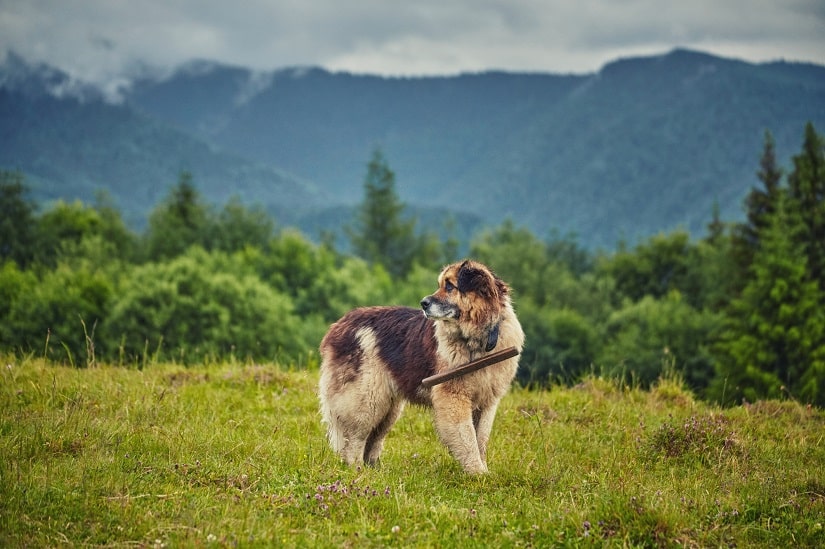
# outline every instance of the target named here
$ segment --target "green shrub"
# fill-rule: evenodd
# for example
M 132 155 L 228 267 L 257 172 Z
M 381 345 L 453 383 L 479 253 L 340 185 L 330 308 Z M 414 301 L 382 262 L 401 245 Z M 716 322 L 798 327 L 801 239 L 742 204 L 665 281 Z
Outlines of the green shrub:
M 529 300 L 524 300 L 519 303 L 519 318 L 525 331 L 526 345 L 520 364 L 518 378 L 521 383 L 542 386 L 547 386 L 554 382 L 575 382 L 584 374 L 590 372 L 598 347 L 598 337 L 595 328 L 578 312 L 568 309 L 557 310 L 537 307 Z
M 696 310 L 683 300 L 679 292 L 671 292 L 666 298 L 657 300 L 648 295 L 636 303 L 629 303 L 612 314 L 607 325 L 607 340 L 597 363 L 610 375 L 630 377 L 636 382 L 646 387 L 658 379 L 664 372 L 666 366 L 673 366 L 683 377 L 688 386 L 695 390 L 703 390 L 713 374 L 713 363 L 707 346 L 720 320 L 713 313 Z
M 103 331 L 109 355 L 134 363 L 144 363 L 150 355 L 156 358 L 165 357 L 186 363 L 229 356 L 285 361 L 296 361 L 308 347 L 308 342 L 304 341 L 299 319 L 294 315 L 292 302 L 288 296 L 276 292 L 252 273 L 228 272 L 228 257 L 220 253 L 208 254 L 197 247 L 167 263 L 152 263 L 135 268 L 126 276 Z
M 85 268 L 72 269 L 63 263 L 53 270 L 45 271 L 39 278 L 33 271 L 21 272 L 11 264 L 6 264 L 0 273 L 0 305 L 4 306 L 3 326 L 0 331 L 4 348 L 15 351 L 44 353 L 55 360 L 64 360 L 78 366 L 94 363 L 94 334 L 96 327 L 106 316 L 112 293 L 111 282 L 101 273 Z

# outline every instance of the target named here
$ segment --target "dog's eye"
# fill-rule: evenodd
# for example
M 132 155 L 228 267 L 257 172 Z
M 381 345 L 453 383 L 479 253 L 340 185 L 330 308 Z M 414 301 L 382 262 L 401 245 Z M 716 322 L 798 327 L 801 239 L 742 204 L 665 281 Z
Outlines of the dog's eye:
M 445 290 L 447 293 L 451 293 L 452 292 L 456 289 L 454 285 L 450 282 L 448 281 L 446 282 L 445 283 Z

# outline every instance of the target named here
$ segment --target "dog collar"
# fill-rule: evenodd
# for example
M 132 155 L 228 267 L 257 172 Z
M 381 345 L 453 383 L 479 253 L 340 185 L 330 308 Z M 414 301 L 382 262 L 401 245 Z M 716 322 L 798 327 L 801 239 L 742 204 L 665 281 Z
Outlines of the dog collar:
M 489 352 L 495 348 L 497 344 L 499 333 L 499 324 L 495 324 L 492 328 L 488 334 L 487 340 L 485 348 L 485 352 Z

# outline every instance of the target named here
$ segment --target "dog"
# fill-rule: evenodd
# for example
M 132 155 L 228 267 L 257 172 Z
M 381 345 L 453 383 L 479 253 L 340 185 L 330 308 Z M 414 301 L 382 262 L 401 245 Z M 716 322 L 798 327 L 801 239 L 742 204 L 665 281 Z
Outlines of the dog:
M 499 402 L 509 389 L 518 367 L 518 356 L 428 388 L 421 385 L 423 378 L 447 371 L 495 351 L 514 346 L 521 353 L 525 335 L 513 309 L 508 285 L 483 264 L 468 260 L 445 266 L 439 275 L 437 291 L 421 300 L 421 309 L 405 307 L 366 307 L 352 310 L 331 326 L 320 345 L 321 358 L 319 389 L 320 408 L 330 444 L 346 463 L 376 465 L 383 449 L 385 438 L 407 402 L 432 408 L 437 435 L 468 474 L 487 473 L 487 447 Z

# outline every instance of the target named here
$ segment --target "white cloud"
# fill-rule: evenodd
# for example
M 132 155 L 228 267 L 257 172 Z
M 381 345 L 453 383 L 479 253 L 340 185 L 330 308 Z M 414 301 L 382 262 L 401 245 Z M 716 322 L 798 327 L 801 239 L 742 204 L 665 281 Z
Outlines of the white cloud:
M 825 63 L 825 5 L 819 0 L 697 0 L 693 2 L 648 0 L 425 0 L 419 2 L 375 0 L 328 0 L 227 2 L 214 0 L 0 0 L 0 50 L 14 50 L 30 60 L 43 61 L 68 70 L 78 77 L 100 81 L 112 79 L 140 63 L 168 67 L 193 59 L 208 59 L 265 70 L 291 66 L 313 65 L 364 73 L 401 74 L 438 74 L 495 69 L 590 73 L 616 57 L 664 52 L 678 45 L 756 61 L 780 58 Z

